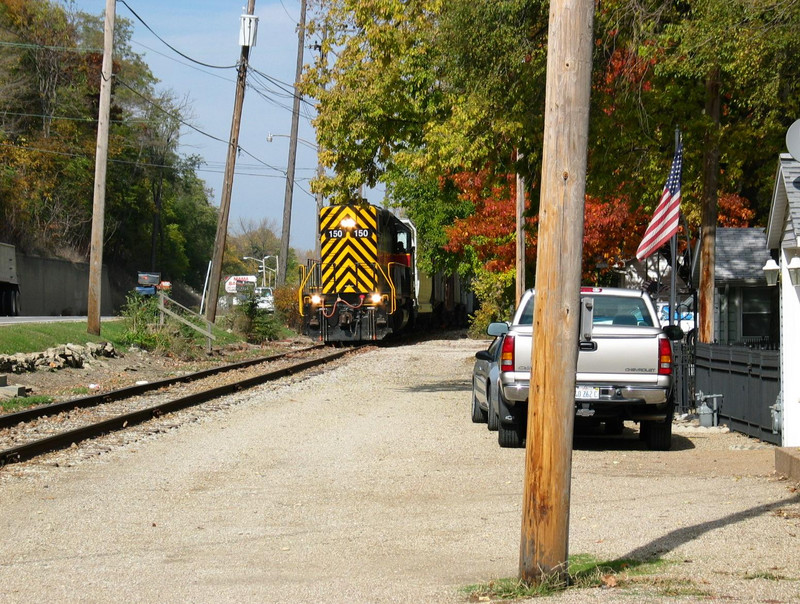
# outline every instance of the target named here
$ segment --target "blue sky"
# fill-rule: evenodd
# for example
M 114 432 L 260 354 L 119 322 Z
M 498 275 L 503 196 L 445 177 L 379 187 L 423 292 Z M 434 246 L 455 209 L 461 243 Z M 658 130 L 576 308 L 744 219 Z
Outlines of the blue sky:
M 258 86 L 269 99 L 248 88 L 245 94 L 239 141 L 240 146 L 259 160 L 278 169 L 269 169 L 247 154 L 241 154 L 237 160 L 230 211 L 229 232 L 239 232 L 242 220 L 258 223 L 266 218 L 280 236 L 286 182 L 292 98 L 273 84 L 267 91 L 251 73 L 247 82 Z M 126 0 L 127 4 L 162 38 L 182 53 L 202 63 L 225 66 L 235 65 L 240 57 L 239 34 L 240 17 L 247 4 L 247 0 Z M 187 98 L 191 106 L 192 122 L 198 129 L 225 141 L 229 140 L 235 93 L 235 71 L 211 69 L 191 63 L 167 47 L 144 27 L 125 5 L 117 1 L 116 14 L 133 22 L 132 48 L 144 57 L 154 75 L 160 80 L 159 89 L 170 90 L 179 98 Z M 297 55 L 297 24 L 300 12 L 300 0 L 255 0 L 255 13 L 259 18 L 257 45 L 250 52 L 250 65 L 255 69 L 288 85 L 294 81 Z M 316 154 L 312 146 L 298 144 L 291 228 L 290 245 L 300 251 L 314 249 L 315 201 L 308 182 L 316 170 Z M 184 127 L 181 135 L 182 155 L 197 154 L 206 161 L 199 174 L 213 191 L 213 203 L 219 205 L 227 148 L 225 144 Z M 313 108 L 302 102 L 300 116 L 299 137 L 310 143 L 315 143 L 315 134 L 310 122 L 313 117 Z M 104 13 L 106 0 L 72 0 L 78 10 L 96 15 Z M 311 48 L 304 49 L 304 63 L 310 63 L 313 58 Z M 269 133 L 275 135 L 271 143 L 266 140 Z

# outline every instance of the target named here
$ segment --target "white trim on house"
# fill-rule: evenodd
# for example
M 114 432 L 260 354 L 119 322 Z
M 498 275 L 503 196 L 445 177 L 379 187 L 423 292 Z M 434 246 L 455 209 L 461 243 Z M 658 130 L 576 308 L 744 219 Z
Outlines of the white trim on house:
M 778 261 L 780 267 L 781 349 L 781 380 L 783 412 L 782 446 L 800 447 L 800 374 L 797 370 L 800 353 L 800 286 L 792 286 L 786 267 L 793 257 L 800 255 L 800 163 L 787 154 L 781 154 L 774 189 L 767 230 L 767 248 L 772 251 L 779 250 Z

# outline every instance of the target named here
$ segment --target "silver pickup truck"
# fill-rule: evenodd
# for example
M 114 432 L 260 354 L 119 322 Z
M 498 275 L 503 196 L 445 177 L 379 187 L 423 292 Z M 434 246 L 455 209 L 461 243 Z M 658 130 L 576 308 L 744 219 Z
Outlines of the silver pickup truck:
M 575 398 L 576 422 L 603 423 L 606 434 L 621 434 L 625 419 L 641 423 L 640 433 L 650 449 L 665 450 L 670 449 L 674 408 L 672 349 L 671 340 L 682 338 L 682 332 L 678 326 L 661 327 L 654 304 L 647 293 L 635 290 L 596 287 L 581 289 L 582 307 L 590 311 L 583 317 L 592 327 L 581 326 L 582 338 L 576 334 L 575 346 L 579 346 Z M 489 413 L 496 413 L 499 426 L 498 439 L 501 447 L 523 446 L 527 424 L 527 408 L 530 377 L 534 290 L 528 290 L 524 295 L 510 323 L 492 323 L 487 330 L 490 335 L 503 337 L 500 365 L 499 394 L 497 402 L 489 409 Z

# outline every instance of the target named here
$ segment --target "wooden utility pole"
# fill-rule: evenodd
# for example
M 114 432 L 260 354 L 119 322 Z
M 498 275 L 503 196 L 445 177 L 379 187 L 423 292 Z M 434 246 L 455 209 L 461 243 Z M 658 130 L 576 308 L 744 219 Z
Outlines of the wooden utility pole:
M 293 191 L 298 137 L 300 95 L 299 86 L 302 73 L 304 48 L 306 9 L 306 0 L 301 0 L 300 21 L 298 27 L 298 43 L 292 119 L 291 125 L 289 153 L 288 158 L 281 241 L 280 263 L 278 267 L 277 286 L 283 286 L 286 281 L 287 267 L 289 256 L 290 233 Z
M 551 0 L 550 5 L 541 199 L 531 375 L 529 398 L 523 506 L 519 570 L 522 581 L 536 583 L 553 576 L 566 579 L 567 570 L 572 444 L 574 418 L 575 376 L 578 352 L 580 305 L 580 288 L 593 35 L 594 0 Z
M 87 318 L 87 332 L 94 335 L 100 335 L 101 327 L 100 322 L 101 304 L 105 198 L 111 97 L 113 70 L 113 44 L 116 0 L 106 0 L 104 31 L 104 51 L 101 76 L 95 168 L 89 274 Z
M 217 301 L 226 241 L 235 166 L 238 149 L 238 143 L 250 48 L 249 44 L 242 44 L 238 73 L 233 116 L 222 191 L 218 221 L 208 286 L 206 312 L 206 320 L 213 323 L 216 317 Z M 254 15 L 255 0 L 248 1 L 247 15 Z
M 703 343 L 710 343 L 714 341 L 714 299 L 716 226 L 718 213 L 717 192 L 719 169 L 719 130 L 721 105 L 720 94 L 720 68 L 716 66 L 711 69 L 706 81 L 706 114 L 712 122 L 705 137 L 704 146 L 704 173 L 701 220 L 700 277 L 698 313 L 699 317 L 698 340 Z

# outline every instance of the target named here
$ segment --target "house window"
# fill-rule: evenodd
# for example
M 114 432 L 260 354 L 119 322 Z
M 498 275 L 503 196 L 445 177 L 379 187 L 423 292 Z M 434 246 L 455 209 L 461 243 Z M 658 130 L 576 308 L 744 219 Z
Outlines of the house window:
M 770 335 L 771 297 L 769 288 L 742 288 L 742 333 L 743 337 L 761 337 Z

